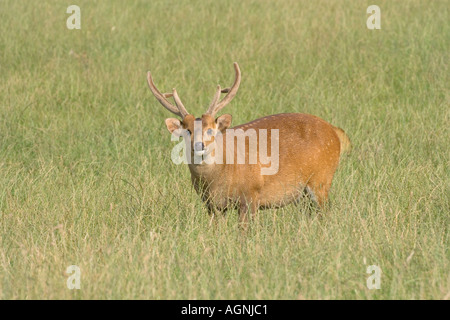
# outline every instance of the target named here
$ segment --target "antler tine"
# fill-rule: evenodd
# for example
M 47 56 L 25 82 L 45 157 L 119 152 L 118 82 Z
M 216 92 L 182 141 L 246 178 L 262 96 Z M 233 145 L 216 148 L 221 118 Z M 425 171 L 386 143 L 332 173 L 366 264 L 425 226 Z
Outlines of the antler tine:
M 220 98 L 220 95 L 223 91 L 220 85 L 218 85 L 217 88 L 216 92 L 210 105 L 206 113 L 207 114 L 212 114 Z
M 189 114 L 182 103 L 175 89 L 176 88 L 174 88 L 172 93 L 166 93 L 162 94 L 164 98 L 169 98 L 173 97 L 175 101 L 177 107 L 181 114 L 184 116 L 188 114 Z
M 181 103 L 182 109 L 181 111 L 178 106 L 176 107 L 169 102 L 166 98 L 170 97 L 173 94 L 166 94 L 168 93 L 163 94 L 157 89 L 153 81 L 150 70 L 147 74 L 147 79 L 148 85 L 151 91 L 155 97 L 166 109 L 182 118 L 187 114 L 188 114 L 186 110 L 182 105 Z M 179 99 L 178 97 L 178 101 L 180 101 Z
M 237 62 L 234 62 L 235 76 L 235 81 L 232 87 L 221 90 L 222 93 L 227 93 L 227 95 L 218 103 L 216 105 L 211 111 L 210 114 L 214 117 L 216 113 L 226 106 L 233 99 L 237 92 L 240 84 L 241 78 L 241 73 Z M 208 111 L 210 111 L 209 108 Z
M 173 88 L 173 97 L 176 104 L 183 118 L 187 115 L 189 114 L 184 106 L 181 101 L 179 97 L 175 88 Z

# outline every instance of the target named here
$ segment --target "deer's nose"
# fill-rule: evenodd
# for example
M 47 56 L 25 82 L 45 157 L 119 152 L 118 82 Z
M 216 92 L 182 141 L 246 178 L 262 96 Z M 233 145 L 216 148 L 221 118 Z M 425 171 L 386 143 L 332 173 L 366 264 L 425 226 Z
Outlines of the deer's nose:
M 204 150 L 205 146 L 203 142 L 196 142 L 194 145 L 194 151 L 200 151 Z

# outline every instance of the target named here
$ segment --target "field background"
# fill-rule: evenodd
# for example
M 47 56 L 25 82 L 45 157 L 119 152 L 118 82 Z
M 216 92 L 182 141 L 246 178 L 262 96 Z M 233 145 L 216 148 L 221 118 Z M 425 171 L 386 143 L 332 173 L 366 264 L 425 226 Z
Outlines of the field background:
M 174 1 L 48 1 L 0 0 L 0 298 L 5 299 L 367 299 L 441 299 L 450 297 L 449 230 L 450 220 L 449 181 L 449 52 L 450 38 L 448 1 L 234 1 L 230 0 Z M 234 79 L 232 64 L 238 60 L 243 77 L 239 93 L 225 111 L 232 114 L 236 125 L 271 113 L 296 112 L 312 113 L 346 130 L 355 146 L 352 153 L 341 161 L 331 192 L 332 208 L 320 218 L 302 205 L 262 211 L 246 238 L 238 233 L 236 212 L 232 212 L 215 228 L 210 228 L 207 212 L 191 187 L 188 169 L 169 161 L 173 145 L 163 119 L 171 116 L 152 96 L 146 85 L 146 70 L 152 70 L 157 86 L 164 91 L 175 87 L 189 111 L 199 116 L 210 102 L 217 83 L 227 87 Z M 366 29 L 366 8 L 373 3 L 381 7 L 381 30 Z M 73 3 L 81 7 L 81 30 L 66 29 L 67 7 Z M 368 290 L 366 267 L 377 264 L 382 270 L 381 290 Z M 81 267 L 81 290 L 68 290 L 66 269 L 70 264 Z

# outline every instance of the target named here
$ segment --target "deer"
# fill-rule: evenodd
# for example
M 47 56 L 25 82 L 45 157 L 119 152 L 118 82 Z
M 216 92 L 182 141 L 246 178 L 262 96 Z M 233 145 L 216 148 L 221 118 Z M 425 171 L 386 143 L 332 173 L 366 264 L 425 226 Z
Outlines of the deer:
M 300 199 L 306 193 L 319 209 L 324 209 L 328 201 L 328 196 L 334 175 L 340 161 L 340 157 L 351 149 L 351 142 L 345 131 L 316 116 L 302 113 L 283 113 L 266 116 L 231 128 L 232 115 L 226 114 L 216 117 L 217 113 L 230 103 L 236 95 L 241 81 L 241 73 L 238 63 L 234 62 L 235 78 L 233 85 L 223 89 L 218 85 L 214 96 L 206 112 L 198 118 L 188 112 L 181 101 L 175 88 L 170 93 L 161 93 L 155 85 L 150 70 L 147 74 L 147 80 L 150 91 L 163 107 L 179 118 L 166 118 L 165 125 L 170 133 L 182 138 L 186 145 L 186 157 L 194 189 L 201 197 L 211 217 L 232 207 L 238 210 L 238 221 L 246 230 L 250 219 L 254 219 L 258 210 L 268 208 L 278 208 Z M 255 133 L 257 142 L 266 141 L 266 148 L 270 149 L 272 160 L 276 155 L 278 164 L 273 172 L 264 174 L 262 170 L 270 168 L 268 161 L 262 161 L 261 149 L 253 148 L 251 136 L 248 132 Z M 246 160 L 256 155 L 256 160 L 251 163 L 235 161 L 240 155 Z M 244 136 L 244 148 L 235 147 L 239 136 Z M 175 105 L 168 101 L 173 98 Z M 240 134 L 230 135 L 230 131 Z M 278 150 L 271 148 L 277 144 Z M 226 94 L 221 100 L 221 94 Z

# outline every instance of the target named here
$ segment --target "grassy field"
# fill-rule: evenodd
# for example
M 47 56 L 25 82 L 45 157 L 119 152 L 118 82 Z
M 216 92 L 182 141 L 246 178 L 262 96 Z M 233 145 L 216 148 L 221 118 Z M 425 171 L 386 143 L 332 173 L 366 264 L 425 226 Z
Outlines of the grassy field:
M 7 299 L 436 299 L 450 298 L 450 245 L 449 92 L 450 30 L 448 1 L 209 1 L 76 1 L 81 9 L 81 30 L 66 29 L 67 8 L 73 2 L 49 1 L 1 0 L 0 11 L 0 298 Z M 158 87 L 165 91 L 175 87 L 189 110 L 199 116 L 210 102 L 217 82 L 224 86 L 233 83 L 233 61 L 239 61 L 243 76 L 239 93 L 225 111 L 232 114 L 236 125 L 273 113 L 296 112 L 312 113 L 346 130 L 353 143 L 353 152 L 342 160 L 331 190 L 332 207 L 320 218 L 302 205 L 262 211 L 246 237 L 240 236 L 234 211 L 214 229 L 210 227 L 207 211 L 192 188 L 188 168 L 171 163 L 170 153 L 173 146 L 163 120 L 171 115 L 153 97 L 146 86 L 146 71 L 151 69 Z M 373 3 L 381 7 L 381 30 L 366 29 L 367 7 Z M 81 267 L 81 290 L 68 290 L 66 268 L 72 264 Z M 368 290 L 366 268 L 373 264 L 381 267 L 381 290 Z

